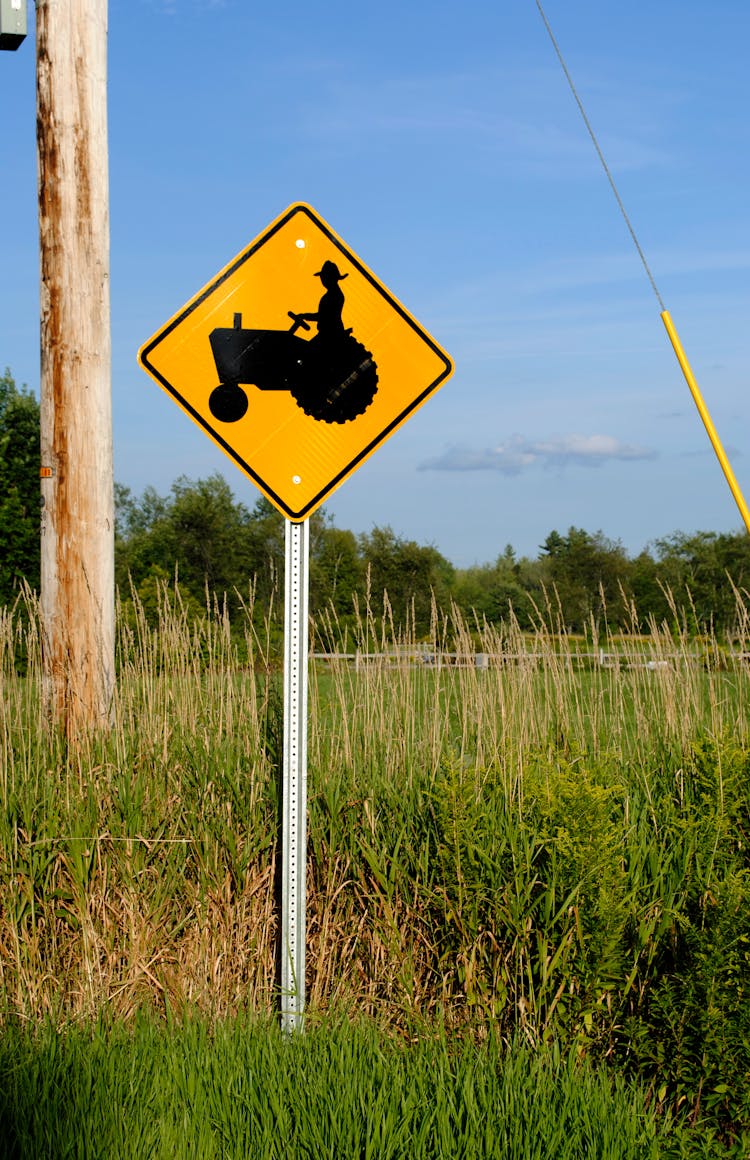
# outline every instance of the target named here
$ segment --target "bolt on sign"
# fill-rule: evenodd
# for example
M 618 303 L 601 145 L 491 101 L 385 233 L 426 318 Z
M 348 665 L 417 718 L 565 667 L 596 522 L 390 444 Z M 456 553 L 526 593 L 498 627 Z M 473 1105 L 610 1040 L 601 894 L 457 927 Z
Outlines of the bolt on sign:
M 294 203 L 170 319 L 139 351 L 139 362 L 289 520 L 304 520 L 441 386 L 454 370 L 451 359 L 310 205 Z

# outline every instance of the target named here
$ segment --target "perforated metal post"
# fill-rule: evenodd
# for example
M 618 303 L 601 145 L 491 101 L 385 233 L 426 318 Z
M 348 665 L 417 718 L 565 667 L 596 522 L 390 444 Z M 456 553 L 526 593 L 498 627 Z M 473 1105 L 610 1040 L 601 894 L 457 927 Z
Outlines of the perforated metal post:
M 305 998 L 307 733 L 309 562 L 309 526 L 307 522 L 293 523 L 287 520 L 285 530 L 285 627 L 284 650 L 284 722 L 282 820 L 281 1009 L 282 1029 L 289 1032 L 302 1030 Z

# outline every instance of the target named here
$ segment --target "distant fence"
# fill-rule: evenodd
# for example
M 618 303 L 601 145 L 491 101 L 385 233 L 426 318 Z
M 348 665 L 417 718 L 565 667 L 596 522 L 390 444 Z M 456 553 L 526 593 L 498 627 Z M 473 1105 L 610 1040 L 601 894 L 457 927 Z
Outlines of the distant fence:
M 722 665 L 750 663 L 750 652 L 722 652 L 714 654 L 712 650 L 692 653 L 680 652 L 636 655 L 606 651 L 602 648 L 597 651 L 537 652 L 533 651 L 488 653 L 448 652 L 409 649 L 380 652 L 314 652 L 310 654 L 313 660 L 331 664 L 348 664 L 359 670 L 367 667 L 408 668 L 472 668 L 483 670 L 511 665 L 537 667 L 554 662 L 581 668 L 636 669 L 655 671 L 670 669 L 680 664 L 692 664 L 708 667 Z

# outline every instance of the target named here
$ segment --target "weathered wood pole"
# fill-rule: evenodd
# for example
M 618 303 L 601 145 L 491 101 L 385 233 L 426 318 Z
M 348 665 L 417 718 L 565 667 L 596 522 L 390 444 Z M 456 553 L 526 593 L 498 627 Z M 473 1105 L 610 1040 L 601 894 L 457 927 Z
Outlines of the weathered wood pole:
M 49 711 L 70 735 L 109 723 L 114 683 L 114 540 L 111 381 L 107 111 L 107 0 L 36 0 L 38 170 L 41 279 L 41 426 L 42 502 L 41 602 L 44 626 L 45 689 Z

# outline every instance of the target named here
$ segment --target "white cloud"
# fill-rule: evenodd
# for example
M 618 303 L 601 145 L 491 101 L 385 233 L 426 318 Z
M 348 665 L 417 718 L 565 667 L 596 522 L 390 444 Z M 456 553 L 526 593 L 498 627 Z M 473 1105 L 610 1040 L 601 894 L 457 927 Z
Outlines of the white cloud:
M 418 470 L 455 471 L 475 471 L 490 470 L 513 476 L 537 465 L 562 468 L 570 463 L 590 467 L 599 466 L 608 461 L 623 461 L 652 459 L 657 455 L 654 450 L 622 442 L 613 436 L 601 434 L 584 435 L 575 433 L 544 439 L 532 440 L 517 434 L 490 448 L 448 447 L 443 453 L 420 464 Z

